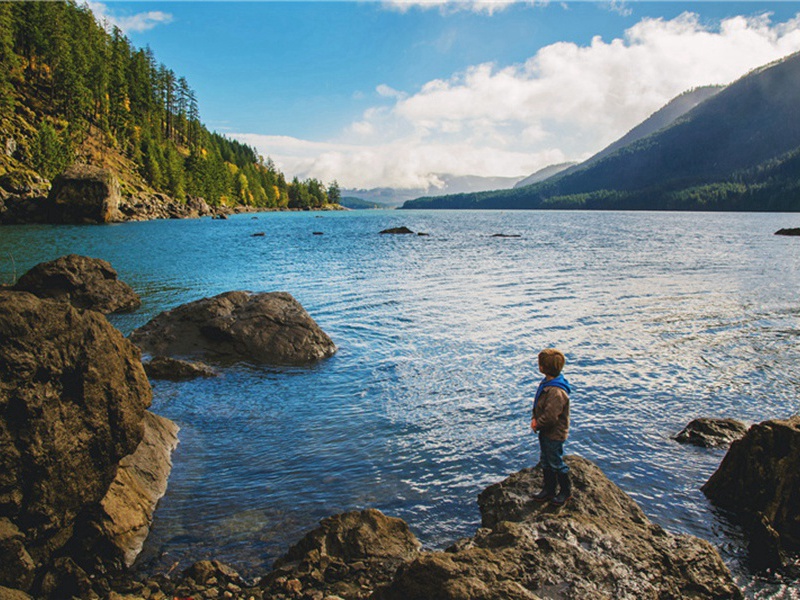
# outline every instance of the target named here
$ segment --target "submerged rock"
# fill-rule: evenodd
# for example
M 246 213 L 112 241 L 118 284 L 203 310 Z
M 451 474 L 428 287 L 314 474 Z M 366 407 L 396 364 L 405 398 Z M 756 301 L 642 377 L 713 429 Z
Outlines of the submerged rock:
M 140 352 L 98 312 L 77 310 L 68 304 L 39 298 L 26 292 L 0 291 L 0 523 L 0 566 L 0 585 L 29 591 L 42 583 L 37 596 L 68 597 L 59 586 L 66 581 L 79 581 L 85 559 L 92 561 L 97 557 L 82 556 L 80 534 L 84 517 L 98 506 L 115 477 L 120 460 L 134 451 L 142 440 L 144 414 L 151 401 L 151 390 L 141 364 Z
M 119 183 L 115 175 L 109 170 L 89 165 L 75 164 L 54 179 L 48 198 L 50 212 L 49 221 L 56 223 L 107 223 L 121 220 L 121 215 L 119 211 L 120 197 Z
M 711 447 L 729 444 L 735 440 L 744 436 L 747 431 L 747 425 L 739 421 L 732 419 L 697 418 L 691 421 L 674 439 L 680 443 L 706 447 Z
M 434 598 L 445 600 L 480 598 L 486 600 L 552 598 L 741 598 L 741 594 L 716 550 L 708 542 L 686 535 L 672 535 L 648 520 L 637 504 L 609 480 L 595 465 L 577 456 L 569 456 L 567 461 L 572 470 L 574 496 L 566 506 L 559 507 L 534 501 L 531 496 L 541 488 L 542 478 L 540 469 L 526 469 L 486 489 L 479 497 L 483 526 L 472 539 L 463 540 L 445 552 L 424 553 L 400 567 L 393 582 L 374 596 L 382 600 L 409 600 Z
M 290 294 L 283 292 L 257 293 L 234 291 L 195 301 L 162 313 L 131 334 L 130 339 L 145 352 L 156 355 L 193 357 L 204 356 L 209 358 L 242 360 L 270 364 L 303 365 L 332 356 L 336 350 L 334 343 Z
M 773 420 L 753 425 L 743 438 L 733 443 L 717 470 L 701 489 L 715 505 L 736 513 L 752 533 L 751 539 L 758 538 L 752 547 L 759 549 L 752 557 L 757 565 L 780 567 L 782 551 L 800 552 L 800 415 L 786 420 Z
M 64 301 L 78 308 L 95 310 L 104 314 L 132 310 L 140 306 L 141 300 L 131 287 L 118 279 L 117 273 L 107 261 L 71 254 L 51 261 L 38 264 L 21 276 L 13 289 L 29 292 L 39 297 Z
M 177 381 L 192 379 L 199 377 L 214 377 L 218 374 L 210 367 L 200 362 L 193 362 L 162 356 L 158 356 L 143 364 L 147 374 L 150 379 L 161 379 Z

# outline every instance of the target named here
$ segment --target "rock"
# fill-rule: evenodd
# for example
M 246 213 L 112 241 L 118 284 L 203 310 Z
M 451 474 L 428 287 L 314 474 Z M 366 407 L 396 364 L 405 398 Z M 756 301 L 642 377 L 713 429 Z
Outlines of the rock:
M 120 195 L 119 184 L 115 175 L 109 170 L 88 165 L 76 164 L 55 178 L 48 197 L 50 208 L 50 221 L 57 223 L 107 223 L 120 220 L 121 216 L 119 211 Z
M 54 568 L 56 556 L 67 554 L 79 525 L 78 517 L 98 506 L 115 477 L 120 460 L 134 451 L 142 439 L 144 414 L 151 401 L 151 390 L 141 364 L 140 351 L 95 311 L 79 311 L 68 304 L 40 299 L 26 292 L 0 291 L 0 519 L 5 519 L 4 543 L 0 545 L 0 564 L 26 565 L 27 560 L 15 540 L 19 540 L 9 522 L 24 535 L 24 549 L 36 565 L 36 578 Z M 14 581 L 0 580 L 0 586 L 15 587 L 21 582 L 18 575 Z
M 518 234 L 507 234 L 497 233 L 499 234 L 494 234 L 490 237 L 497 238 L 519 238 L 522 236 Z
M 572 470 L 574 496 L 567 505 L 560 507 L 535 502 L 531 496 L 542 487 L 540 469 L 526 469 L 483 491 L 479 497 L 483 526 L 471 540 L 463 541 L 447 552 L 427 552 L 401 566 L 391 584 L 374 595 L 379 600 L 408 600 L 434 598 L 445 600 L 480 598 L 485 600 L 555 598 L 743 598 L 719 554 L 708 542 L 686 535 L 673 535 L 650 523 L 636 503 L 616 486 L 591 462 L 576 456 L 566 458 Z
M 120 204 L 120 212 L 124 220 L 131 221 L 138 221 L 160 219 L 174 219 L 197 218 L 214 214 L 213 210 L 202 197 L 189 196 L 183 201 L 170 197 L 164 194 L 153 194 L 141 193 L 123 199 Z
M 411 234 L 415 233 L 403 225 L 402 227 L 392 228 L 386 229 L 379 232 L 381 234 Z
M 47 193 L 49 186 L 48 182 L 32 171 L 14 170 L 6 173 L 0 177 L 0 188 L 15 196 L 23 198 L 29 198 L 43 195 Z
M 118 279 L 117 273 L 107 261 L 71 254 L 48 262 L 40 263 L 21 276 L 13 289 L 30 292 L 39 297 L 58 300 L 70 303 L 77 308 L 94 310 L 106 314 L 136 309 L 141 303 L 139 296 L 126 284 Z
M 193 362 L 171 358 L 164 356 L 158 356 L 143 364 L 147 374 L 150 379 L 161 379 L 177 381 L 192 379 L 199 377 L 217 377 L 216 373 L 211 367 L 200 362 Z
M 787 564 L 787 557 L 780 543 L 780 535 L 776 532 L 763 514 L 759 514 L 753 521 L 749 534 L 748 545 L 748 554 L 751 567 L 756 570 L 763 570 L 771 568 L 781 568 Z
M 800 236 L 800 228 L 783 228 L 775 232 L 775 235 L 792 236 Z
M 18 589 L 13 589 L 1 586 L 0 587 L 0 600 L 32 600 L 32 597 Z
M 337 594 L 350 598 L 365 598 L 374 589 L 389 582 L 400 564 L 415 557 L 420 549 L 420 543 L 402 520 L 386 516 L 374 509 L 339 514 L 325 519 L 287 552 L 285 556 L 275 562 L 275 570 L 262 579 L 260 585 L 268 597 L 273 597 L 290 589 L 325 596 Z
M 159 315 L 131 334 L 130 339 L 145 352 L 155 355 L 194 357 L 205 356 L 209 358 L 242 360 L 270 364 L 302 365 L 329 357 L 336 351 L 335 345 L 294 298 L 286 292 L 262 293 L 256 294 L 244 291 L 232 291 L 186 304 Z
M 263 232 L 256 232 L 252 234 L 251 233 L 251 237 L 265 237 L 267 233 Z
M 680 443 L 706 447 L 711 447 L 729 444 L 733 441 L 742 437 L 747 431 L 747 426 L 742 422 L 732 419 L 697 418 L 691 421 L 674 439 Z
M 786 420 L 773 420 L 753 425 L 743 438 L 733 443 L 716 471 L 701 489 L 714 504 L 735 513 L 746 526 L 757 535 L 764 532 L 766 525 L 778 535 L 781 549 L 788 552 L 800 552 L 800 415 Z M 763 566 L 763 556 L 752 557 Z M 767 529 L 768 537 L 775 537 Z M 774 558 L 778 553 L 771 552 Z
M 171 454 L 178 444 L 178 426 L 168 419 L 146 412 L 144 416 L 144 432 L 142 440 L 134 452 L 121 460 L 115 478 L 100 504 L 102 511 L 92 522 L 100 531 L 100 543 L 95 552 L 103 551 L 108 559 L 109 549 L 129 568 L 138 555 L 149 532 L 156 505 L 166 492 L 168 477 L 172 467 Z

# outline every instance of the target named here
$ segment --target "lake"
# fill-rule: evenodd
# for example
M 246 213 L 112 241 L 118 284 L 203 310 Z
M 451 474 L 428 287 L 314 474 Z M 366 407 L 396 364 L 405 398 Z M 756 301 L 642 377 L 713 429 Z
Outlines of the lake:
M 657 522 L 671 532 L 700 535 L 716 545 L 750 597 L 791 598 L 797 591 L 754 579 L 746 569 L 740 532 L 710 506 L 700 490 L 726 452 L 680 446 L 670 438 L 696 416 L 732 417 L 749 423 L 796 414 L 800 407 L 800 239 L 772 235 L 778 228 L 799 226 L 799 215 L 593 212 L 356 211 L 329 213 L 266 213 L 215 220 L 158 221 L 102 226 L 21 226 L 0 228 L 0 282 L 7 283 L 37 263 L 73 252 L 108 260 L 144 300 L 139 311 L 110 318 L 126 334 L 162 311 L 188 301 L 234 289 L 291 292 L 340 348 L 334 357 L 309 368 L 273 368 L 245 365 L 222 369 L 217 379 L 154 383 L 153 411 L 174 420 L 182 428 L 170 481 L 139 564 L 152 573 L 214 556 L 248 575 L 258 574 L 325 515 L 370 506 L 406 520 L 425 546 L 438 549 L 474 532 L 480 521 L 476 497 L 486 486 L 538 461 L 538 447 L 529 427 L 531 400 L 539 378 L 535 355 L 544 347 L 557 346 L 568 356 L 564 373 L 573 385 L 571 434 L 565 450 L 593 460 Z M 402 225 L 431 235 L 378 235 L 381 230 Z

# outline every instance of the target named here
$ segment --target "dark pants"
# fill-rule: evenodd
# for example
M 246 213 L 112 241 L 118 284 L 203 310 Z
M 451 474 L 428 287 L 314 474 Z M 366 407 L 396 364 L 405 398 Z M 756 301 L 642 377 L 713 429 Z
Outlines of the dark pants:
M 548 439 L 541 433 L 539 434 L 540 456 L 540 461 L 543 467 L 561 473 L 569 473 L 569 468 L 563 460 L 563 448 L 564 442 Z

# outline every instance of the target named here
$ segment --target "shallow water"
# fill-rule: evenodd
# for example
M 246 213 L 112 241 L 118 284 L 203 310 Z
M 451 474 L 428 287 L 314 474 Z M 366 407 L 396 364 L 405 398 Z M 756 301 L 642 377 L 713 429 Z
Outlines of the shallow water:
M 236 216 L 228 220 L 161 221 L 105 226 L 29 226 L 0 228 L 0 282 L 8 282 L 35 264 L 71 252 L 107 259 L 144 299 L 141 310 L 111 319 L 125 333 L 177 304 L 229 290 L 290 291 L 340 347 L 336 356 L 309 369 L 242 366 L 224 369 L 220 378 L 179 383 L 155 382 L 153 410 L 182 426 L 172 474 L 140 563 L 145 570 L 163 570 L 211 556 L 231 563 L 246 575 L 258 574 L 325 515 L 370 506 L 406 520 L 425 545 L 436 549 L 473 532 L 480 520 L 475 497 L 485 486 L 537 461 L 536 442 L 528 429 L 530 401 L 538 380 L 535 357 L 540 348 L 557 345 L 568 355 L 565 374 L 572 384 L 572 431 L 566 450 L 593 460 L 643 507 L 649 517 L 672 532 L 704 536 L 718 547 L 750 597 L 796 598 L 797 589 L 755 580 L 743 564 L 743 545 L 737 528 L 713 510 L 699 490 L 725 452 L 680 446 L 669 439 L 695 416 L 727 416 L 750 422 L 787 417 L 800 411 L 800 239 L 772 235 L 778 228 L 798 226 L 798 215 L 656 213 L 369 211 L 340 213 L 276 213 Z M 378 231 L 401 224 L 430 236 L 384 236 Z

